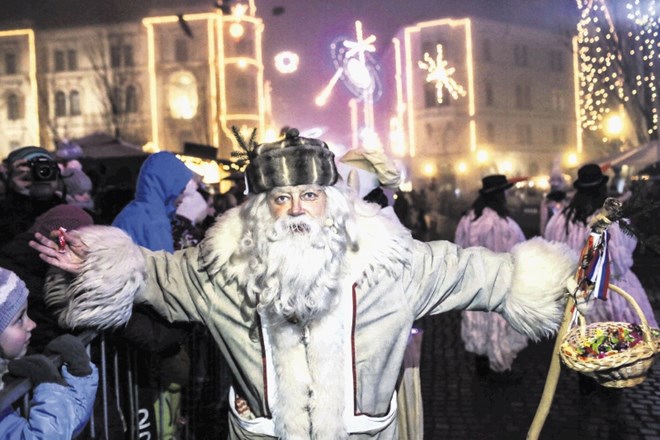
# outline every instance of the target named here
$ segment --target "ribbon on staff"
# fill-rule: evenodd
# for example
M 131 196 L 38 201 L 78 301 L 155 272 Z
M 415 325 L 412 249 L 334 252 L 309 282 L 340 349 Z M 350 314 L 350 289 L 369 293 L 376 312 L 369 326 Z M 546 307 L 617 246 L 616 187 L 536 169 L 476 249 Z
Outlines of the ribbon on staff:
M 609 234 L 606 229 L 602 232 L 591 232 L 581 254 L 580 261 L 581 263 L 577 273 L 578 290 L 582 292 L 583 297 L 588 301 L 592 294 L 596 298 L 603 300 L 607 300 L 607 294 L 610 275 L 609 254 L 608 250 Z
M 603 300 L 607 300 L 607 296 L 610 274 L 609 253 L 608 249 L 609 235 L 608 231 L 606 230 L 600 234 L 599 241 L 594 248 L 594 254 L 587 272 L 587 277 L 590 282 L 593 283 L 593 293 L 594 297 Z

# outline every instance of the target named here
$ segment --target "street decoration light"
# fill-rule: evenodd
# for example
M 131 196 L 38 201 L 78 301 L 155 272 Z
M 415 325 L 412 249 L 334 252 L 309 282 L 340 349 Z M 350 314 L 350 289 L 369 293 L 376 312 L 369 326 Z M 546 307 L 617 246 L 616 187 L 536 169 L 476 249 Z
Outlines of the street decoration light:
M 424 53 L 424 61 L 419 61 L 418 66 L 428 72 L 425 79 L 427 83 L 435 83 L 436 91 L 436 99 L 439 104 L 443 104 L 443 91 L 446 90 L 454 100 L 466 95 L 465 89 L 452 77 L 456 69 L 452 67 L 448 67 L 448 61 L 444 59 L 442 45 L 438 44 L 436 47 L 437 54 L 434 60 L 428 52 Z
M 363 127 L 354 127 L 352 131 L 369 133 L 368 140 L 373 141 L 372 134 L 375 134 L 373 108 L 373 102 L 382 94 L 380 79 L 378 73 L 380 68 L 371 54 L 376 50 L 374 44 L 377 36 L 373 35 L 364 38 L 362 24 L 359 20 L 355 22 L 355 40 L 340 38 L 331 44 L 331 51 L 336 71 L 322 91 L 315 99 L 315 103 L 319 106 L 326 105 L 336 84 L 341 80 L 347 88 L 355 97 L 350 105 L 356 106 L 359 101 L 362 105 L 363 121 Z

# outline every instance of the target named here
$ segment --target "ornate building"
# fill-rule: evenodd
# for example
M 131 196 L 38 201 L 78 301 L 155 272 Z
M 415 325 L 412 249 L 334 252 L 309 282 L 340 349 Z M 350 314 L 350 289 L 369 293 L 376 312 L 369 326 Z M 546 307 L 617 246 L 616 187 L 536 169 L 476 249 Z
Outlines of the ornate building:
M 232 124 L 244 129 L 256 128 L 264 134 L 266 121 L 261 43 L 264 22 L 257 17 L 253 0 L 235 4 L 231 12 L 212 7 L 181 10 L 153 9 L 142 20 L 74 27 L 52 27 L 40 29 L 28 25 L 0 31 L 0 156 L 5 157 L 13 148 L 36 143 L 52 150 L 57 140 L 78 138 L 99 131 L 138 144 L 152 142 L 162 150 L 181 151 L 185 142 L 216 146 L 220 157 L 227 157 L 236 144 L 231 131 Z
M 412 175 L 425 178 L 463 175 L 475 182 L 484 174 L 498 172 L 510 175 L 532 175 L 548 171 L 553 160 L 581 150 L 580 137 L 576 120 L 576 96 L 573 46 L 571 36 L 538 29 L 474 18 L 453 19 L 446 18 L 414 24 L 401 29 L 393 39 L 396 97 L 390 122 L 390 146 L 392 153 L 407 162 Z

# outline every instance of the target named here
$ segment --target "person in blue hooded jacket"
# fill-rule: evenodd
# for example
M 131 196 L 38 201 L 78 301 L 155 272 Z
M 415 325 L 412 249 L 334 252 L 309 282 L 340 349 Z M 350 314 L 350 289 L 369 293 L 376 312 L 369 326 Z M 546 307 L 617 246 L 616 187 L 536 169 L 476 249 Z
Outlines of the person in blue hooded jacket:
M 179 326 L 172 325 L 145 306 L 136 306 L 127 325 L 121 332 L 121 338 L 136 350 L 137 362 L 142 367 L 138 377 L 139 395 L 139 407 L 143 414 L 147 411 L 147 419 L 152 437 L 171 438 L 179 415 L 180 401 L 180 384 L 187 382 L 189 358 L 182 346 L 188 332 Z M 182 201 L 185 193 L 197 190 L 198 185 L 191 170 L 171 152 L 159 152 L 149 156 L 142 165 L 137 179 L 135 197 L 115 218 L 112 225 L 124 230 L 138 244 L 153 251 L 174 252 L 174 241 L 171 223 L 176 214 L 176 208 Z M 165 408 L 159 410 L 161 403 Z
M 150 156 L 142 165 L 137 180 L 135 198 L 117 215 L 112 224 L 128 233 L 140 245 L 154 251 L 163 250 L 174 253 L 174 247 L 171 222 L 175 215 L 177 201 L 188 185 L 196 185 L 193 179 L 193 172 L 180 160 L 173 154 L 169 152 L 159 152 Z

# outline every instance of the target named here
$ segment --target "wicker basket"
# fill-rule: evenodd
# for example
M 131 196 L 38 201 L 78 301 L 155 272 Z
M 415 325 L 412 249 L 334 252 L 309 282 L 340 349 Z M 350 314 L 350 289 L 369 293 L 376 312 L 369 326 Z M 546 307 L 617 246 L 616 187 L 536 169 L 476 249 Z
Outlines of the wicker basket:
M 652 366 L 656 349 L 656 341 L 660 340 L 660 336 L 653 336 L 645 316 L 633 298 L 623 290 L 610 284 L 609 289 L 621 295 L 629 302 L 640 318 L 643 340 L 636 345 L 601 358 L 580 357 L 576 348 L 582 346 L 584 341 L 591 340 L 598 330 L 606 331 L 629 326 L 629 323 L 615 322 L 599 322 L 586 325 L 581 314 L 580 317 L 580 325 L 569 330 L 564 339 L 559 351 L 562 362 L 569 368 L 592 378 L 605 387 L 618 388 L 632 387 L 644 381 L 648 370 Z

